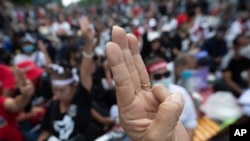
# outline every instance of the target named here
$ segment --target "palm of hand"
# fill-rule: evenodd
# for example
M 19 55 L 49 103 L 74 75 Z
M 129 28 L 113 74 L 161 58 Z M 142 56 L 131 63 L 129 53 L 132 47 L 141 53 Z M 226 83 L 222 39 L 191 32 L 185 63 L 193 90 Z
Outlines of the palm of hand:
M 33 85 L 31 81 L 26 79 L 26 77 L 24 73 L 24 72 L 17 68 L 15 68 L 14 71 L 15 76 L 17 83 L 18 88 L 19 88 L 21 93 L 24 94 L 25 94 L 28 96 L 34 95 L 33 94 L 35 90 Z
M 183 127 L 178 124 L 177 122 L 183 107 L 183 101 L 181 96 L 177 94 L 173 96 L 169 94 L 168 90 L 162 85 L 156 85 L 151 89 L 149 78 L 145 66 L 139 53 L 138 44 L 136 37 L 130 34 L 126 35 L 125 31 L 121 28 L 114 26 L 112 33 L 112 38 L 113 42 L 107 44 L 107 55 L 110 66 L 113 74 L 116 86 L 118 107 L 119 111 L 119 115 L 121 124 L 125 131 L 129 136 L 133 140 L 151 140 L 164 141 L 173 140 L 175 134 L 175 130 L 177 129 L 185 132 Z M 186 133 L 183 138 L 187 138 Z
M 143 134 L 148 128 L 152 123 L 152 120 L 154 120 L 158 109 L 159 103 L 153 96 L 154 95 L 150 92 L 142 91 L 139 93 L 137 93 L 132 103 L 120 109 L 120 116 L 125 117 L 126 121 L 123 120 L 123 118 L 121 118 L 121 124 L 129 124 L 128 129 L 124 129 L 126 130 L 130 130 L 131 132 L 131 136 L 134 136 L 134 138 L 140 138 Z M 141 128 L 136 128 L 139 127 Z

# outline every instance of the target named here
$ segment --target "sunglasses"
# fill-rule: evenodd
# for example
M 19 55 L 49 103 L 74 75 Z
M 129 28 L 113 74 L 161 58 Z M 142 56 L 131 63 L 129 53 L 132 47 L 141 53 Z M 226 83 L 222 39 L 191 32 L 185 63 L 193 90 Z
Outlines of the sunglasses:
M 170 72 L 168 70 L 167 72 L 160 74 L 155 74 L 154 76 L 154 80 L 159 80 L 163 77 L 166 78 L 170 76 Z

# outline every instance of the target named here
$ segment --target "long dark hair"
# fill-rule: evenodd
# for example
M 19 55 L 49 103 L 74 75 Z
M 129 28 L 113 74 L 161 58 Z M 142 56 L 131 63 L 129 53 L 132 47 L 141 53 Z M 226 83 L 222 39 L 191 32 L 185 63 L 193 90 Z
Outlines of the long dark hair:
M 68 79 L 73 77 L 72 71 L 73 67 L 66 61 L 60 61 L 55 64 L 52 65 L 57 65 L 63 68 L 63 73 L 61 73 L 57 70 L 55 69 L 51 66 L 48 71 L 49 71 L 50 76 L 52 80 L 54 79 L 61 80 Z

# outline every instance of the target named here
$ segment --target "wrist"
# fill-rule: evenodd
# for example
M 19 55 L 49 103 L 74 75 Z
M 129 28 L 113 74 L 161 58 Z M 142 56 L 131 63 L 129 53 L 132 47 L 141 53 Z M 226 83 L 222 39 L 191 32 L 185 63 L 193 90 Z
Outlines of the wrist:
M 94 56 L 93 50 L 91 53 L 89 53 L 85 52 L 87 51 L 83 51 L 82 54 L 84 58 L 92 59 Z

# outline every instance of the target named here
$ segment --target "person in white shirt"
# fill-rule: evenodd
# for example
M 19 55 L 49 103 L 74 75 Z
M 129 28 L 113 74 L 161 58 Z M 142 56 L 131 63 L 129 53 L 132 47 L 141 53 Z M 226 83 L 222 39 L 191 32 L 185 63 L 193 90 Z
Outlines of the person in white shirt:
M 171 72 L 168 70 L 166 61 L 165 60 L 158 57 L 154 57 L 156 58 L 151 58 L 150 60 L 146 60 L 146 67 L 149 74 L 149 77 L 152 83 L 152 85 L 161 84 L 162 84 L 168 89 L 171 94 L 175 94 L 178 93 L 182 95 L 185 103 L 184 106 L 183 112 L 181 113 L 180 120 L 186 129 L 189 135 L 190 139 L 192 139 L 194 132 L 195 127 L 196 129 L 197 123 L 197 115 L 195 107 L 190 95 L 189 94 L 186 89 L 180 86 L 173 83 L 171 76 Z
M 25 35 L 21 40 L 21 44 L 22 48 L 21 49 L 22 53 L 18 54 L 14 57 L 14 65 L 16 65 L 22 62 L 27 61 L 29 60 L 34 62 L 38 67 L 44 67 L 46 64 L 46 58 L 45 54 L 41 51 L 37 50 L 37 49 L 36 45 L 35 47 L 36 39 L 29 34 L 25 34 Z
M 71 30 L 71 26 L 70 25 L 65 19 L 64 15 L 60 14 L 58 17 L 58 21 L 54 22 L 51 27 L 51 33 L 58 35 L 66 35 L 70 34 Z

